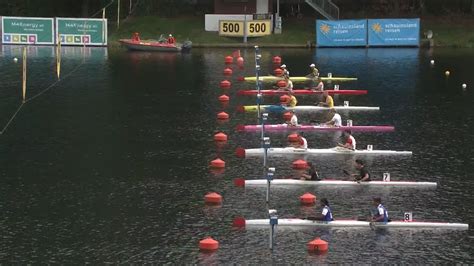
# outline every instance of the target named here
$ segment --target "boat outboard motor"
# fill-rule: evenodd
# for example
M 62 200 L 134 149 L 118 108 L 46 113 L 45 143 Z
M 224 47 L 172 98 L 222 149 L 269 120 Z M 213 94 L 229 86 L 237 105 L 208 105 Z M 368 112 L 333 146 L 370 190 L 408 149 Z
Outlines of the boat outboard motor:
M 184 42 L 183 41 L 182 47 L 182 51 L 189 51 L 192 47 L 192 42 L 188 40 Z

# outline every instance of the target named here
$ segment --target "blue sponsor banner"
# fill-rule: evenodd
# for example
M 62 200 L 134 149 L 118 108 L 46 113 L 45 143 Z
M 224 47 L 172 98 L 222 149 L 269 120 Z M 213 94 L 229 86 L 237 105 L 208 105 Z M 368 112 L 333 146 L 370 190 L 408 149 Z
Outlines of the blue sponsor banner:
M 336 21 L 320 20 L 316 20 L 316 43 L 318 47 L 333 47 L 356 46 L 367 46 L 367 20 L 340 20 Z
M 420 26 L 420 19 L 419 18 L 415 19 L 368 19 L 368 42 L 369 46 L 419 46 Z

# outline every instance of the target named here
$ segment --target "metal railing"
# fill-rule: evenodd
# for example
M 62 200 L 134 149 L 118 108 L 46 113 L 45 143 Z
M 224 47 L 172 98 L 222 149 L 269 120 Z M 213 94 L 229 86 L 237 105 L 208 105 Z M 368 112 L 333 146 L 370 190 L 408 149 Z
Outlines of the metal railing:
M 338 6 L 334 4 L 331 0 L 305 0 L 306 4 L 307 3 L 320 13 L 325 17 L 328 19 L 333 20 L 338 20 L 339 18 L 339 10 Z

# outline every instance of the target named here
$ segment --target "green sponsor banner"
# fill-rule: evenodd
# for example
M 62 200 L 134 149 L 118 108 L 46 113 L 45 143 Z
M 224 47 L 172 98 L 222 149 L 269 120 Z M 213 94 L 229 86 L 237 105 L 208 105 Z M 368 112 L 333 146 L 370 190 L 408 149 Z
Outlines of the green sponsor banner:
M 54 44 L 54 35 L 53 18 L 20 17 L 2 17 L 2 44 Z
M 73 18 L 56 18 L 56 31 L 61 42 L 61 45 L 88 45 L 99 46 L 107 45 L 107 19 L 95 19 Z

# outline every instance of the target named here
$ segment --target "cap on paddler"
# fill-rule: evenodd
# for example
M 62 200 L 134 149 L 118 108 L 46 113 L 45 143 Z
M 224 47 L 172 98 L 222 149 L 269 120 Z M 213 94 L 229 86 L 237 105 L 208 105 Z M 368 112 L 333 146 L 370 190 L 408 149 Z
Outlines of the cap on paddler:
M 315 67 L 315 64 L 311 64 L 310 67 L 313 68 Z
M 281 68 L 286 68 L 286 65 L 284 64 L 279 67 Z

